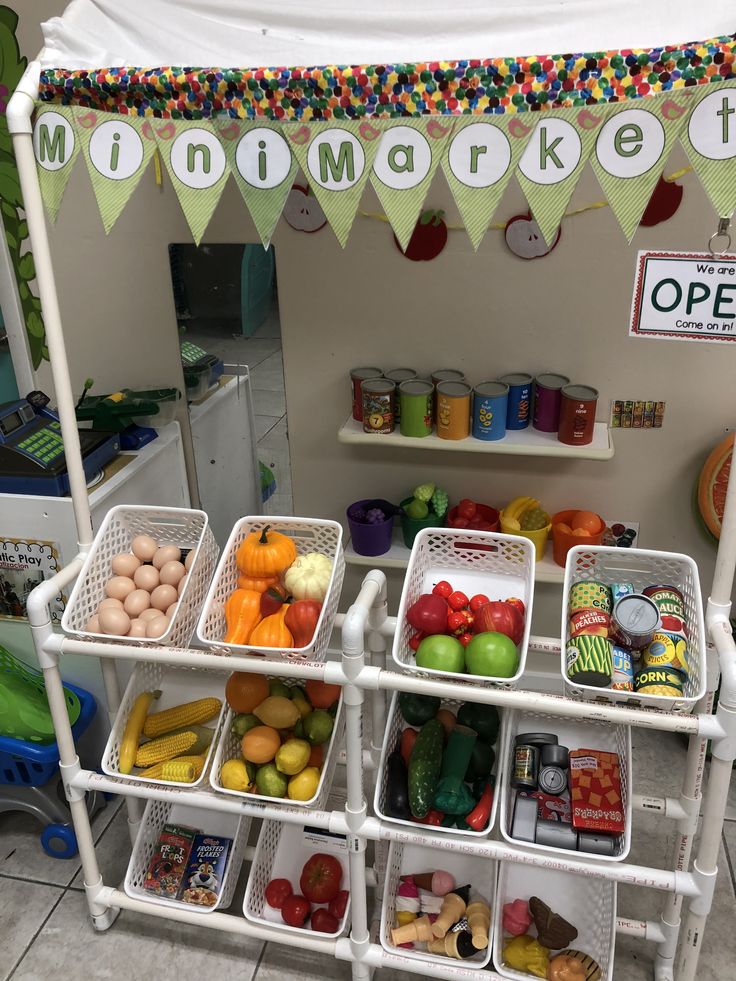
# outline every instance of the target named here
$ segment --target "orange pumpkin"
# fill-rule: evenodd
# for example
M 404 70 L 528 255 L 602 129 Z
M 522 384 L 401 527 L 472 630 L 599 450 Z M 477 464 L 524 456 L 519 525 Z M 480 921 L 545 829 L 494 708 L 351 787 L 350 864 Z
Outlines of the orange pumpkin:
M 225 614 L 227 630 L 224 638 L 224 642 L 241 645 L 247 643 L 253 629 L 261 621 L 260 605 L 262 593 L 252 590 L 238 588 L 231 595 L 225 603 Z
M 260 593 L 264 592 L 272 586 L 279 584 L 279 576 L 257 577 L 251 577 L 241 573 L 238 579 L 238 588 L 250 590 L 254 590 Z
M 247 576 L 259 578 L 278 575 L 288 568 L 296 558 L 296 548 L 292 539 L 284 534 L 274 531 L 267 525 L 263 530 L 250 532 L 238 548 L 236 559 L 238 570 Z

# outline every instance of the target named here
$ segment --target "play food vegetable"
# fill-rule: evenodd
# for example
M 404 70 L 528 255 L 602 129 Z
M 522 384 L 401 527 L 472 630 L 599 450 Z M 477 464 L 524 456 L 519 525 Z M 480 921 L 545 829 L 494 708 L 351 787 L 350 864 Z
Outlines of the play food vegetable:
M 385 805 L 387 814 L 391 817 L 406 820 L 410 819 L 412 815 L 409 805 L 408 790 L 408 775 L 407 766 L 400 751 L 394 751 L 388 758 L 386 766 L 386 800 Z
M 512 938 L 505 943 L 503 949 L 503 956 L 505 965 L 519 972 L 530 974 L 538 978 L 546 979 L 550 950 L 541 945 L 538 940 L 528 935 L 524 934 Z
M 512 677 L 518 669 L 519 658 L 516 646 L 511 639 L 503 634 L 491 631 L 476 634 L 464 650 L 465 658 L 465 666 L 468 673 L 478 676 L 502 678 Z
M 285 624 L 284 620 L 289 606 L 282 606 L 276 613 L 261 620 L 256 626 L 250 635 L 248 643 L 255 647 L 278 648 L 292 648 L 294 644 L 293 636 Z
M 465 662 L 465 649 L 456 638 L 443 634 L 434 634 L 423 639 L 420 643 L 416 653 L 416 663 L 418 667 L 441 671 L 462 672 Z
M 292 635 L 294 646 L 298 648 L 306 647 L 312 640 L 318 623 L 322 608 L 322 604 L 315 600 L 300 599 L 289 605 L 284 618 L 284 623 Z
M 476 802 L 464 782 L 465 774 L 470 762 L 478 735 L 472 730 L 462 726 L 455 726 L 449 737 L 442 758 L 440 778 L 433 797 L 433 806 L 446 814 L 467 815 Z
M 293 894 L 293 889 L 291 884 L 288 879 L 282 878 L 277 878 L 269 882 L 264 891 L 264 896 L 267 903 L 271 908 L 277 909 L 281 909 L 286 899 Z
M 120 773 L 125 774 L 131 773 L 136 757 L 146 717 L 152 702 L 159 698 L 161 694 L 160 690 L 144 691 L 137 696 L 126 722 L 120 746 L 118 768 Z
M 281 584 L 275 584 L 268 587 L 265 591 L 260 594 L 260 613 L 262 617 L 267 617 L 277 612 L 289 596 L 286 590 Z
M 439 697 L 423 695 L 407 692 L 400 692 L 398 699 L 398 703 L 401 714 L 406 722 L 415 726 L 421 726 L 435 716 L 440 707 L 441 701 Z
M 417 631 L 422 631 L 427 634 L 439 634 L 445 632 L 447 619 L 447 602 L 442 597 L 435 594 L 422 594 L 407 611 L 406 618 L 409 624 Z
M 311 902 L 317 904 L 327 904 L 337 896 L 342 882 L 343 874 L 342 866 L 335 856 L 327 853 L 317 853 L 310 856 L 302 869 L 299 884 L 302 894 Z
M 305 897 L 298 895 L 290 895 L 285 899 L 281 908 L 281 912 L 282 918 L 287 925 L 294 927 L 302 927 L 306 921 L 311 911 L 311 906 Z
M 525 624 L 524 618 L 514 605 L 503 602 L 494 601 L 486 604 L 475 611 L 473 625 L 473 632 L 478 633 L 489 631 L 494 631 L 504 634 L 512 640 L 515 645 L 519 645 L 523 638 Z
M 430 719 L 421 728 L 411 754 L 408 770 L 408 784 L 410 809 L 413 816 L 420 819 L 425 817 L 431 809 L 434 795 L 441 770 L 444 738 L 444 729 L 438 720 Z
M 335 897 L 330 902 L 328 908 L 329 912 L 340 921 L 345 914 L 349 897 L 349 892 L 343 889 L 339 891 Z
M 249 639 L 254 628 L 262 620 L 261 605 L 261 596 L 266 595 L 256 591 L 237 588 L 225 602 L 224 608 L 227 630 L 224 639 L 226 643 L 241 644 L 246 644 Z
M 482 831 L 486 826 L 489 819 L 493 801 L 493 787 L 489 781 L 486 786 L 481 797 L 474 808 L 465 817 L 466 824 L 474 831 Z
M 314 709 L 328 709 L 339 700 L 341 690 L 339 685 L 331 684 L 315 679 L 308 679 L 304 686 L 306 695 Z
M 268 679 L 264 675 L 242 672 L 233 672 L 228 679 L 225 690 L 225 697 L 228 704 L 233 711 L 240 714 L 249 714 L 265 699 L 269 696 L 270 691 Z
M 313 913 L 311 917 L 310 924 L 312 930 L 329 934 L 337 932 L 339 925 L 339 920 L 328 909 L 318 908 Z
M 287 588 L 296 599 L 323 601 L 326 597 L 332 575 L 333 563 L 328 557 L 320 553 L 313 552 L 299 556 L 287 570 L 284 578 L 284 582 Z
M 408 765 L 411 754 L 417 735 L 417 731 L 410 727 L 408 727 L 402 731 L 400 741 L 400 754 L 405 764 Z
M 239 571 L 247 576 L 260 578 L 279 575 L 296 560 L 296 548 L 291 538 L 276 531 L 272 531 L 268 524 L 261 532 L 256 531 L 250 532 L 238 548 L 236 560 Z
M 277 585 L 279 581 L 279 576 L 253 577 L 242 574 L 238 577 L 238 588 L 249 589 L 262 593 L 271 586 Z
M 491 773 L 495 759 L 495 753 L 493 747 L 481 739 L 477 739 L 473 746 L 473 750 L 466 770 L 464 779 L 468 782 L 472 783 L 477 780 L 487 778 Z
M 155 738 L 186 726 L 191 725 L 203 724 L 214 718 L 220 711 L 222 703 L 219 699 L 212 697 L 206 697 L 172 707 L 163 711 L 150 714 L 146 717 L 143 727 L 143 735 L 149 738 Z

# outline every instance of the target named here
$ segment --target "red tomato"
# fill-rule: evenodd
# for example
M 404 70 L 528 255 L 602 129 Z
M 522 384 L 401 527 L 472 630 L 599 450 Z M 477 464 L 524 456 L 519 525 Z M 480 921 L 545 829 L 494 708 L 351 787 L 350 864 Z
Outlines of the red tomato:
M 525 616 L 525 605 L 521 599 L 514 597 L 504 600 L 508 604 L 513 606 L 518 609 L 522 616 Z
M 451 520 L 451 526 L 455 528 L 461 528 L 459 529 L 469 528 L 470 524 L 469 520 L 462 517 L 458 516 Z
M 341 890 L 337 895 L 330 903 L 328 908 L 330 913 L 339 920 L 341 920 L 345 914 L 349 897 L 349 892 L 346 890 Z
M 475 633 L 492 632 L 497 632 L 507 635 L 517 646 L 521 642 L 524 632 L 524 617 L 515 606 L 505 602 L 495 601 L 480 608 L 475 614 L 473 628 Z
M 463 518 L 471 522 L 476 517 L 477 509 L 476 503 L 469 499 L 464 499 L 459 502 L 457 508 L 458 514 Z
M 418 734 L 416 729 L 410 728 L 406 728 L 401 732 L 400 747 L 400 752 L 405 763 L 408 767 L 411 753 Z
M 442 580 L 435 585 L 432 590 L 432 593 L 446 599 L 453 591 L 453 589 L 449 582 Z
M 484 605 L 488 604 L 490 601 L 489 597 L 488 597 L 483 594 L 476 594 L 470 599 L 469 606 L 471 611 L 474 612 Z
M 463 592 L 458 590 L 451 593 L 447 598 L 447 605 L 454 611 L 458 611 L 467 607 L 469 603 L 469 599 Z
M 317 679 L 308 679 L 304 686 L 307 697 L 313 708 L 318 709 L 329 709 L 339 698 L 342 690 L 341 686 L 327 683 Z
M 336 933 L 339 927 L 339 919 L 332 913 L 326 909 L 318 908 L 313 913 L 311 919 L 311 929 L 318 932 L 329 933 Z
M 284 903 L 287 898 L 293 894 L 293 889 L 291 883 L 286 878 L 278 878 L 270 881 L 266 887 L 264 893 L 266 902 L 272 908 L 281 910 Z
M 416 651 L 419 645 L 426 635 L 427 636 L 429 635 L 423 631 L 418 631 L 409 639 L 408 644 L 411 650 Z
M 339 892 L 343 875 L 342 867 L 339 861 L 332 855 L 324 853 L 316 853 L 310 857 L 303 867 L 300 878 L 300 888 L 305 897 L 311 902 L 318 904 L 329 903 Z
M 287 925 L 295 927 L 302 927 L 311 913 L 311 905 L 304 896 L 298 895 L 291 895 L 285 900 L 281 909 L 282 918 Z
M 458 637 L 459 641 L 463 647 L 467 647 L 467 646 L 473 638 L 473 634 L 469 633 L 470 632 L 465 632 Z

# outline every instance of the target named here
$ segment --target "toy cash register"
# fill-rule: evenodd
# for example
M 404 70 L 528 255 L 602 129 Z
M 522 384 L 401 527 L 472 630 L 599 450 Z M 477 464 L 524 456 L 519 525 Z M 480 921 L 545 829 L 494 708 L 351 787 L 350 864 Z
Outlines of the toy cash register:
M 0 404 L 0 493 L 26 494 L 61 497 L 69 493 L 69 483 L 60 426 L 57 415 L 47 408 L 49 400 L 42 392 L 33 392 L 27 398 Z M 90 481 L 120 450 L 120 442 L 118 434 L 79 429 L 85 475 Z

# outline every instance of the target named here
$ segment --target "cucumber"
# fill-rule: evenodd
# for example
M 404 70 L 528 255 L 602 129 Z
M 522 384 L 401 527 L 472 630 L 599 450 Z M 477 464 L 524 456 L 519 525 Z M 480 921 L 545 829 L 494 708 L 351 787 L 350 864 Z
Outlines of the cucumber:
M 412 815 L 419 819 L 426 817 L 432 807 L 432 803 L 441 771 L 444 739 L 444 728 L 438 719 L 429 719 L 422 727 L 418 735 L 410 756 L 408 771 L 409 804 Z

